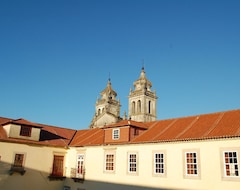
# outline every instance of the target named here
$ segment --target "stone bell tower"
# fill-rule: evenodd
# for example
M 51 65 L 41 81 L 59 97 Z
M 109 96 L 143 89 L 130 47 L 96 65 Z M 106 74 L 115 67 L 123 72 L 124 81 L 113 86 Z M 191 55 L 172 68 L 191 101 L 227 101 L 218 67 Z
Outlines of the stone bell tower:
M 105 125 L 118 122 L 121 118 L 120 117 L 120 109 L 121 105 L 120 104 L 120 100 L 116 100 L 117 93 L 112 89 L 111 82 L 109 78 L 107 85 L 107 87 L 100 93 L 101 97 L 100 99 L 97 99 L 95 109 L 95 114 L 89 127 L 91 128 L 102 127 Z
M 130 118 L 135 121 L 144 122 L 155 121 L 157 117 L 157 111 L 156 113 L 157 100 L 156 91 L 152 92 L 151 90 L 152 84 L 146 77 L 146 76 L 144 68 L 143 66 L 142 68 L 139 79 L 138 79 L 133 83 L 134 87 L 134 90 L 130 89 L 128 109 L 129 109 L 128 113 Z

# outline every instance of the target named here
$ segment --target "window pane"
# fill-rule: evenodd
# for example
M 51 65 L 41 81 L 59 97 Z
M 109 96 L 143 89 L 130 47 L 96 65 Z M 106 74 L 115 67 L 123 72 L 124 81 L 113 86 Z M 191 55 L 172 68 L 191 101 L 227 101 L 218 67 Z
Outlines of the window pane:
M 20 133 L 21 136 L 29 136 L 30 138 L 31 134 L 31 127 L 25 126 L 21 126 Z
M 106 154 L 106 158 L 105 165 L 106 167 L 104 168 L 108 171 L 113 171 L 114 169 L 114 154 Z
M 120 131 L 119 129 L 113 129 L 112 134 L 112 138 L 115 139 L 119 139 L 120 133 L 119 135 Z
M 136 172 L 137 170 L 137 158 L 136 160 L 137 156 L 136 154 L 129 154 L 129 172 Z
M 164 154 L 160 153 L 156 153 L 155 155 L 154 162 L 155 160 L 154 166 L 154 170 L 156 174 L 160 173 L 163 174 L 164 172 Z
M 197 161 L 197 154 L 193 152 L 194 153 L 186 153 L 186 173 L 189 175 L 196 175 L 198 174 Z
M 228 176 L 239 176 L 239 171 L 238 166 L 239 162 L 238 164 L 237 152 L 225 152 L 224 154 L 225 168 L 224 166 L 225 170 L 225 175 Z

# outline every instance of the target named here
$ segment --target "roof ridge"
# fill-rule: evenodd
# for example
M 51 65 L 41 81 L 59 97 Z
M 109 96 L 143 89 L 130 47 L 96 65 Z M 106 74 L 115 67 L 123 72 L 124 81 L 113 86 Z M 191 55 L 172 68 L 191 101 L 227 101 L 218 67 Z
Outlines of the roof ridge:
M 168 120 L 179 119 L 192 117 L 203 116 L 208 115 L 219 114 L 235 111 L 240 111 L 240 109 L 233 109 L 229 110 L 223 111 L 218 111 L 206 113 L 195 114 L 193 115 L 180 116 L 169 118 L 156 120 L 159 121 L 163 121 Z

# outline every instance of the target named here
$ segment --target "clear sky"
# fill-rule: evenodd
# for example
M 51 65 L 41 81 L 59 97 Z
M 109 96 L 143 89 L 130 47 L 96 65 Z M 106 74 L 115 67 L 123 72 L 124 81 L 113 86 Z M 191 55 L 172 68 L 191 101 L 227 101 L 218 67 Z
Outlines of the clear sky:
M 23 118 L 35 122 L 75 129 L 87 129 L 95 112 L 95 103 L 101 92 L 106 86 L 110 74 L 113 89 L 117 92 L 121 102 L 121 116 L 124 110 L 128 111 L 128 97 L 130 88 L 140 75 L 143 59 L 147 77 L 153 84 L 152 90 L 156 90 L 158 98 L 157 111 L 158 119 L 163 119 L 230 110 L 240 108 L 240 0 L 222 0 L 193 0 L 99 0 L 0 0 L 0 116 L 16 119 Z

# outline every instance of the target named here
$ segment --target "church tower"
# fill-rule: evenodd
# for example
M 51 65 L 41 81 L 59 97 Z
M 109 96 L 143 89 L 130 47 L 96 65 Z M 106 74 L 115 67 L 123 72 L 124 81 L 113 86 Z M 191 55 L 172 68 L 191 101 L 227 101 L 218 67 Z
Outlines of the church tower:
M 151 91 L 152 84 L 146 77 L 146 76 L 144 68 L 143 66 L 141 72 L 139 79 L 136 80 L 133 85 L 134 85 L 134 90 L 130 89 L 129 100 L 129 112 L 129 116 L 132 120 L 136 121 L 143 122 L 155 121 L 157 116 L 156 111 L 157 98 L 156 93 Z
M 90 128 L 102 127 L 105 125 L 118 122 L 121 118 L 120 117 L 120 100 L 116 100 L 117 93 L 112 89 L 111 82 L 109 78 L 107 85 L 107 87 L 100 93 L 101 97 L 100 99 L 97 99 L 95 107 L 95 114 L 90 125 Z

